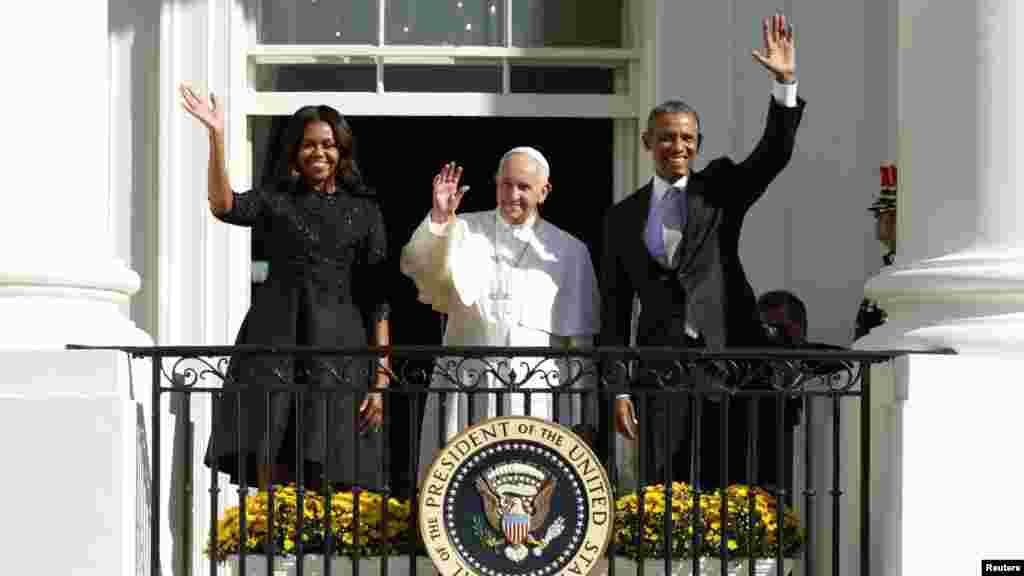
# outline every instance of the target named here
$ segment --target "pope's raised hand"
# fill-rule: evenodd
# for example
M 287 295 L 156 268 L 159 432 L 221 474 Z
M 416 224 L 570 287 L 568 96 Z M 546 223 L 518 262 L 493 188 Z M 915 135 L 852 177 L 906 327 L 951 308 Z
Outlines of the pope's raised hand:
M 754 50 L 752 54 L 753 58 L 771 72 L 779 83 L 792 83 L 795 78 L 795 56 L 792 24 L 787 24 L 785 15 L 776 14 L 763 20 L 762 26 L 764 45 L 760 50 Z
M 453 216 L 469 186 L 458 186 L 464 169 L 452 162 L 445 164 L 439 173 L 433 179 L 433 201 L 431 213 L 431 220 L 438 224 L 447 223 Z

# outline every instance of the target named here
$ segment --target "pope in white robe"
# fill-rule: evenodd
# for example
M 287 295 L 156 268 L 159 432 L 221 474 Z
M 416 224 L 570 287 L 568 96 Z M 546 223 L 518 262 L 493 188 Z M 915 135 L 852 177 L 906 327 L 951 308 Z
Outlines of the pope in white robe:
M 551 189 L 548 179 L 550 168 L 542 154 L 533 148 L 519 147 L 503 155 L 496 178 L 496 210 L 455 215 L 455 211 L 467 188 L 457 186 L 463 169 L 450 163 L 434 179 L 433 208 L 401 251 L 401 271 L 415 281 L 419 300 L 448 316 L 443 343 L 447 346 L 506 346 L 575 348 L 588 347 L 599 330 L 599 291 L 589 252 L 584 243 L 538 216 L 538 209 Z M 469 394 L 452 392 L 445 394 L 444 416 L 440 416 L 440 394 L 429 394 L 424 412 L 419 466 L 421 479 L 441 446 L 470 424 L 501 415 L 529 415 L 572 425 L 581 422 L 584 403 L 579 394 L 558 394 L 550 392 Z M 476 386 L 493 389 L 565 390 L 570 379 L 576 387 L 594 387 L 589 363 L 579 358 L 507 358 L 498 356 L 481 361 L 451 357 L 438 359 L 432 387 Z

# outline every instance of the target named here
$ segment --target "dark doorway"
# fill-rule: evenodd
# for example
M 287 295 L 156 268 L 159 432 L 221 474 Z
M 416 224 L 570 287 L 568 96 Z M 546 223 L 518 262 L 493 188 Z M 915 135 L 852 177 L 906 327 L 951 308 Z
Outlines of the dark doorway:
M 543 152 L 551 164 L 553 190 L 541 211 L 544 218 L 583 241 L 588 246 L 595 269 L 599 266 L 603 214 L 613 200 L 613 120 L 604 119 L 393 117 L 347 117 L 357 139 L 357 159 L 368 184 L 378 192 L 387 227 L 391 265 L 388 291 L 392 308 L 392 342 L 396 345 L 440 345 L 443 319 L 428 306 L 417 302 L 415 285 L 398 271 L 398 258 L 402 248 L 431 207 L 431 181 L 444 162 L 455 161 L 465 167 L 464 183 L 472 187 L 459 211 L 491 210 L 495 205 L 494 175 L 501 155 L 512 147 L 530 144 Z M 404 495 L 415 484 L 411 476 L 417 455 L 410 452 L 410 434 L 419 429 L 419 422 L 411 422 L 410 406 L 396 395 L 389 404 L 391 451 L 389 462 L 393 490 Z M 257 119 L 268 138 L 256 138 L 255 160 L 276 156 L 259 141 L 274 142 L 276 129 L 285 119 Z M 263 255 L 257 233 L 253 235 L 253 259 Z M 262 174 L 259 164 L 253 174 Z

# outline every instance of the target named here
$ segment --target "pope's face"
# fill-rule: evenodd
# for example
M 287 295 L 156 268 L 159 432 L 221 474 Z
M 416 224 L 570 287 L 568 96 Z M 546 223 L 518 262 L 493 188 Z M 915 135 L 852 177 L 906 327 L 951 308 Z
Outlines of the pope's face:
M 690 164 L 697 152 L 698 140 L 698 129 L 696 116 L 691 113 L 661 113 L 656 116 L 653 126 L 642 136 L 645 149 L 651 152 L 656 174 L 667 182 L 672 182 L 688 174 L 690 169 Z
M 543 204 L 550 189 L 550 185 L 540 166 L 526 154 L 517 153 L 510 156 L 503 164 L 500 172 L 496 177 L 496 201 L 503 218 L 510 224 L 522 224 Z

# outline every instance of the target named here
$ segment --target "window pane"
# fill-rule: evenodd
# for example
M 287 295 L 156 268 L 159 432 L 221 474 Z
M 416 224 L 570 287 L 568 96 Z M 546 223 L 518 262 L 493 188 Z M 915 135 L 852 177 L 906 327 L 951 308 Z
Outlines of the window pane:
M 466 45 L 499 46 L 503 45 L 504 0 L 387 0 L 387 17 L 386 44 L 450 45 Z
M 611 67 L 585 66 L 518 65 L 512 65 L 510 72 L 510 92 L 515 93 L 594 94 L 615 94 L 615 78 L 619 70 Z
M 329 64 L 261 64 L 257 66 L 255 85 L 257 91 L 299 92 L 323 91 L 328 92 L 376 92 L 376 66 L 371 58 L 346 58 L 347 62 L 343 61 Z
M 378 40 L 378 0 L 262 0 L 260 17 L 260 42 L 266 44 L 376 44 Z
M 519 47 L 541 47 L 572 46 L 618 48 L 623 47 L 622 31 L 623 27 L 623 0 L 512 0 L 512 45 Z
M 481 64 L 443 66 L 435 65 L 383 65 L 383 83 L 385 92 L 458 92 L 501 93 L 502 70 L 500 64 L 479 63 Z

